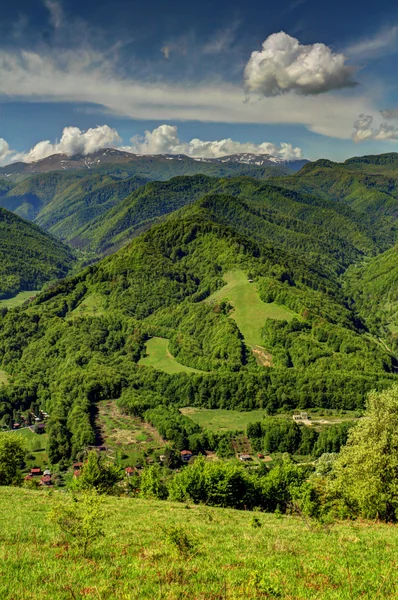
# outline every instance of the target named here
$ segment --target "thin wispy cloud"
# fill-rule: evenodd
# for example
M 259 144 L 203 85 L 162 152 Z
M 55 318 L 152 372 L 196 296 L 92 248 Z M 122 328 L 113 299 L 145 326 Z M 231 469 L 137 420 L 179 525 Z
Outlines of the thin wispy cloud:
M 63 9 L 61 3 L 57 0 L 44 0 L 44 4 L 48 11 L 49 11 L 50 21 L 52 25 L 55 29 L 59 29 L 63 24 L 64 18 Z
M 394 26 L 387 27 L 379 31 L 375 34 L 371 36 L 363 38 L 345 48 L 345 53 L 350 57 L 354 59 L 368 59 L 380 57 L 380 56 L 392 54 L 398 51 L 398 25 L 392 25 Z
M 356 96 L 346 97 L 335 94 L 309 97 L 288 95 L 266 98 L 258 102 L 246 102 L 242 86 L 221 81 L 213 82 L 208 81 L 176 84 L 163 82 L 149 82 L 121 75 L 113 57 L 106 57 L 100 52 L 92 50 L 57 53 L 49 53 L 0 51 L 0 93 L 10 97 L 32 101 L 87 103 L 103 106 L 114 114 L 140 119 L 171 121 L 189 120 L 230 123 L 284 123 L 301 124 L 318 133 L 345 138 L 358 114 L 376 112 L 369 97 Z

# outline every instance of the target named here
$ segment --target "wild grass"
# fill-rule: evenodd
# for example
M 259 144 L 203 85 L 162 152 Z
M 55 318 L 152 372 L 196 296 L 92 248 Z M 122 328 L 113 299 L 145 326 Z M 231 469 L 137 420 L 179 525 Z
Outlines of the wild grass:
M 139 361 L 139 364 L 147 366 L 151 366 L 157 369 L 165 372 L 169 374 L 173 374 L 182 372 L 193 373 L 198 373 L 203 372 L 196 369 L 180 364 L 171 354 L 168 347 L 169 345 L 169 340 L 164 338 L 154 337 L 149 340 L 146 344 L 147 355 Z
M 50 510 L 61 500 L 68 501 L 67 495 L 60 492 L 34 491 L 12 488 L 0 488 L 0 597 L 15 600 L 71 600 L 82 598 L 89 600 L 251 600 L 263 598 L 299 600 L 379 600 L 396 598 L 398 594 L 398 581 L 395 576 L 398 547 L 398 527 L 362 522 L 338 524 L 325 528 L 314 526 L 296 517 L 282 516 L 129 498 L 106 498 L 102 505 L 104 535 L 90 545 L 85 556 L 74 546 L 65 541 L 60 530 L 49 519 Z
M 260 298 L 255 283 L 250 283 L 247 274 L 240 270 L 233 270 L 226 273 L 223 278 L 228 284 L 211 295 L 208 301 L 220 301 L 226 299 L 230 301 L 234 308 L 231 316 L 236 322 L 245 339 L 246 344 L 251 347 L 258 346 L 262 347 L 264 343 L 261 334 L 261 330 L 264 324 L 267 319 L 284 320 L 291 321 L 296 314 L 283 306 L 273 303 L 264 303 Z
M 11 309 L 20 306 L 32 297 L 36 296 L 39 292 L 39 290 L 34 291 L 26 291 L 18 293 L 17 295 L 11 298 L 4 299 L 0 300 L 0 308 L 5 307 Z
M 216 432 L 229 430 L 232 431 L 246 431 L 247 425 L 254 422 L 263 420 L 266 415 L 265 410 L 255 410 L 247 412 L 243 412 L 231 410 L 219 409 L 204 409 L 191 407 L 181 408 L 181 413 L 187 416 L 202 427 Z

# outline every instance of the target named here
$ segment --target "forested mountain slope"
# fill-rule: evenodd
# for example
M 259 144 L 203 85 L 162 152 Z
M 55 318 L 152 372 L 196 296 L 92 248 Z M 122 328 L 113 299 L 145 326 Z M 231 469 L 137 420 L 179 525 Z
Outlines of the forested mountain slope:
M 135 176 L 122 180 L 116 177 L 105 174 L 88 174 L 85 170 L 75 172 L 58 172 L 35 175 L 23 181 L 12 187 L 8 186 L 8 191 L 2 195 L 0 190 L 0 205 L 23 217 L 31 220 L 63 241 L 73 238 L 78 230 L 96 217 L 100 216 L 133 191 L 149 181 L 144 178 Z
M 280 180 L 280 185 L 298 191 L 316 195 L 327 200 L 334 200 L 345 204 L 356 210 L 367 213 L 375 218 L 386 217 L 391 217 L 395 220 L 398 215 L 398 154 L 392 153 L 383 155 L 352 158 L 343 163 L 335 163 L 331 161 L 322 159 L 306 165 L 296 175 Z
M 31 290 L 40 289 L 44 283 L 52 279 L 64 277 L 72 265 L 74 260 L 71 250 L 54 238 L 42 231 L 36 226 L 20 218 L 16 215 L 0 207 L 0 298 L 11 296 L 23 290 Z
M 278 224 L 278 232 L 285 231 L 285 240 L 276 246 L 271 234 L 263 234 L 264 217 L 261 210 L 238 196 L 212 193 L 173 213 L 120 250 L 72 278 L 60 282 L 37 298 L 28 308 L 11 311 L 0 319 L 0 366 L 11 375 L 11 383 L 3 389 L 0 419 L 4 418 L 16 407 L 28 408 L 34 401 L 50 413 L 50 457 L 53 463 L 72 456 L 94 440 L 93 417 L 96 400 L 118 397 L 124 409 L 140 415 L 149 408 L 162 404 L 233 408 L 266 408 L 270 413 L 279 407 L 315 406 L 349 408 L 361 407 L 369 389 L 387 387 L 395 378 L 395 358 L 386 347 L 368 333 L 366 325 L 350 308 L 352 302 L 341 289 L 339 273 L 345 264 L 362 255 L 353 240 L 361 240 L 373 253 L 375 241 L 357 225 L 340 227 L 340 237 L 299 232 L 302 246 L 295 242 L 297 233 L 289 219 Z M 245 274 L 262 309 L 261 314 L 253 314 L 261 347 L 254 349 L 246 330 L 234 316 L 238 308 L 223 289 L 231 273 Z M 169 349 L 178 362 L 201 372 L 170 374 L 139 363 L 146 353 L 145 343 L 153 336 L 169 340 Z M 268 357 L 268 366 L 260 360 L 254 350 Z M 337 243 L 342 245 L 340 255 L 336 256 Z
M 340 269 L 359 258 L 362 253 L 376 254 L 392 245 L 396 241 L 397 229 L 393 221 L 383 217 L 375 219 L 370 215 L 354 210 L 349 207 L 305 193 L 290 191 L 272 180 L 266 183 L 246 177 L 219 179 L 198 175 L 191 177 L 176 177 L 167 182 L 153 182 L 137 190 L 120 202 L 104 215 L 95 219 L 79 231 L 75 238 L 71 240 L 72 245 L 95 252 L 99 254 L 116 250 L 135 235 L 172 211 L 189 204 L 207 194 L 221 194 L 238 198 L 245 201 L 243 218 L 239 226 L 263 242 L 290 249 L 307 255 L 310 261 L 322 254 L 325 244 L 330 248 L 334 245 L 334 262 L 340 264 Z M 237 225 L 240 217 L 235 209 L 242 204 L 230 203 L 230 208 L 224 216 L 225 222 Z M 251 221 L 244 225 L 246 217 Z

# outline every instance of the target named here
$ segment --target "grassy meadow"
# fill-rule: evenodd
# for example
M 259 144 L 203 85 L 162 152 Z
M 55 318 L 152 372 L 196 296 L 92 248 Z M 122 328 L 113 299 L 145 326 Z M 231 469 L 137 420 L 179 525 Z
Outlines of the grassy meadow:
M 146 344 L 146 349 L 147 355 L 139 361 L 139 364 L 147 366 L 151 366 L 156 369 L 163 371 L 169 374 L 173 374 L 181 372 L 194 373 L 192 372 L 199 373 L 201 371 L 181 364 L 172 356 L 168 348 L 169 344 L 169 340 L 164 338 L 154 337 L 149 340 Z
M 0 308 L 5 307 L 9 309 L 17 307 L 23 304 L 32 297 L 36 296 L 39 292 L 39 289 L 34 291 L 24 291 L 19 293 L 15 296 L 11 298 L 3 299 L 0 300 Z
M 252 600 L 261 598 L 299 600 L 376 600 L 398 598 L 398 581 L 395 575 L 398 550 L 398 527 L 362 522 L 345 523 L 322 527 L 306 522 L 297 517 L 283 516 L 130 498 L 104 498 L 103 536 L 93 543 L 85 557 L 62 537 L 61 532 L 49 520 L 47 513 L 59 503 L 71 501 L 68 494 L 56 491 L 33 491 L 15 488 L 0 488 L 0 597 L 12 600 L 71 600 L 82 598 L 89 600 Z
M 226 299 L 230 301 L 234 308 L 231 316 L 236 322 L 245 339 L 246 344 L 250 347 L 260 346 L 264 343 L 261 334 L 261 330 L 264 324 L 267 319 L 284 320 L 289 321 L 298 316 L 292 311 L 275 303 L 265 303 L 261 300 L 257 291 L 255 283 L 250 283 L 248 279 L 247 274 L 240 270 L 234 270 L 226 273 L 223 278 L 228 284 L 209 297 L 208 301 L 220 301 Z
M 204 409 L 191 407 L 181 408 L 181 413 L 187 416 L 202 427 L 216 432 L 225 431 L 246 431 L 247 424 L 263 420 L 266 415 L 265 410 L 256 410 L 244 412 L 222 409 Z

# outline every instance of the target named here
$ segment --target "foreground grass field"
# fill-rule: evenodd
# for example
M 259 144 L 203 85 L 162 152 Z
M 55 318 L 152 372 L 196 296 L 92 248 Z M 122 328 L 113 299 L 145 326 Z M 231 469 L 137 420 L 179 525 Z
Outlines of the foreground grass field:
M 297 600 L 378 599 L 397 598 L 396 558 L 398 551 L 398 527 L 365 523 L 347 523 L 320 529 L 297 518 L 264 514 L 129 498 L 107 498 L 104 502 L 104 535 L 91 548 L 85 558 L 63 540 L 58 529 L 48 520 L 48 511 L 60 501 L 70 501 L 66 493 L 42 491 L 38 492 L 12 488 L 0 488 L 0 597 L 12 600 L 71 600 L 81 598 L 101 600 L 249 600 L 265 598 Z M 190 545 L 181 551 L 173 540 L 176 532 L 185 533 Z
M 223 278 L 228 284 L 209 297 L 208 301 L 221 300 L 228 299 L 234 307 L 234 312 L 230 315 L 236 322 L 245 339 L 246 344 L 251 347 L 262 346 L 263 342 L 261 335 L 261 330 L 264 324 L 267 319 L 284 320 L 292 320 L 294 316 L 299 317 L 295 313 L 282 306 L 272 303 L 265 303 L 261 300 L 257 291 L 255 283 L 250 283 L 248 279 L 247 274 L 240 270 L 234 270 L 225 274 Z
M 27 291 L 21 292 L 15 296 L 11 298 L 0 300 L 0 307 L 6 307 L 10 309 L 20 306 L 26 301 L 35 296 L 39 293 L 39 289 L 35 291 Z
M 196 369 L 180 364 L 171 354 L 168 348 L 169 340 L 163 338 L 153 337 L 146 344 L 147 356 L 140 360 L 139 364 L 147 366 L 151 366 L 166 373 L 173 374 L 181 372 L 194 373 L 198 373 L 203 372 Z

